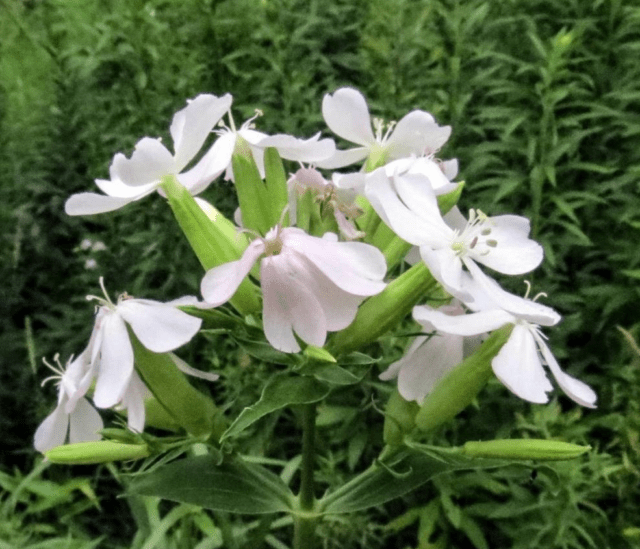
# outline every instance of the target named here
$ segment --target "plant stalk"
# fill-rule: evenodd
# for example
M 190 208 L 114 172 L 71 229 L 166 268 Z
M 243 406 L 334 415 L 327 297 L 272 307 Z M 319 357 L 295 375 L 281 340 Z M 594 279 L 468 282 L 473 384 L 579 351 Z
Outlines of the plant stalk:
M 294 528 L 294 549 L 313 549 L 315 545 L 315 530 L 316 518 L 312 516 L 315 505 L 314 482 L 315 448 L 315 433 L 316 411 L 315 404 L 307 404 L 302 407 L 303 436 L 302 443 L 301 481 L 300 490 L 298 497 L 300 509 L 303 513 L 295 517 Z M 303 512 L 308 512 L 310 516 L 305 516 Z

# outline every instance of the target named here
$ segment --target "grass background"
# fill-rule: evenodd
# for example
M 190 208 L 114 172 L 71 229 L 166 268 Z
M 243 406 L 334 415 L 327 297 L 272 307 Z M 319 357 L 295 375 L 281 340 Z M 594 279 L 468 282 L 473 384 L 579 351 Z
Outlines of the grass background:
M 559 437 L 592 445 L 595 451 L 583 460 L 546 467 L 446 476 L 386 508 L 322 526 L 324 547 L 515 547 L 640 547 L 638 484 L 640 460 L 640 378 L 637 352 L 615 327 L 622 326 L 636 339 L 640 328 L 638 284 L 640 277 L 640 7 L 632 0 L 507 0 L 458 2 L 451 0 L 182 0 L 74 0 L 0 0 L 0 439 L 5 450 L 0 467 L 0 547 L 213 547 L 226 523 L 247 543 L 260 526 L 182 506 L 114 501 L 120 474 L 113 468 L 36 469 L 31 434 L 54 403 L 54 390 L 38 388 L 44 374 L 39 357 L 78 353 L 89 335 L 92 313 L 83 296 L 97 292 L 97 277 L 103 275 L 110 291 L 161 299 L 197 292 L 201 271 L 161 200 L 149 198 L 111 215 L 69 219 L 62 208 L 70 193 L 93 189 L 93 178 L 105 177 L 114 152 L 129 153 L 140 136 L 165 136 L 172 114 L 198 93 L 233 93 L 236 123 L 262 109 L 261 129 L 307 136 L 325 128 L 319 109 L 322 95 L 346 84 L 362 90 L 374 114 L 393 120 L 418 107 L 454 129 L 441 157 L 457 157 L 467 186 L 461 205 L 494 214 L 512 212 L 531 217 L 535 237 L 545 246 L 546 262 L 533 276 L 534 290 L 548 292 L 548 303 L 563 313 L 564 322 L 549 334 L 553 350 L 567 371 L 593 385 L 599 396 L 598 410 L 585 412 L 561 395 L 546 407 L 520 402 L 495 382 L 481 396 L 481 407 L 464 412 L 451 428 L 433 435 L 435 442 L 457 443 L 471 438 L 521 436 Z M 354 416 L 375 390 L 374 381 L 360 393 L 347 395 L 342 408 L 328 407 L 322 412 L 323 479 L 334 484 L 373 455 L 377 440 Z M 236 351 L 217 340 L 201 350 L 226 377 L 220 395 L 239 409 L 255 400 L 269 372 L 265 367 L 238 368 Z M 287 457 L 286 427 L 295 417 L 261 423 L 247 442 L 247 451 Z M 227 214 L 235 207 L 229 186 L 219 182 L 205 194 Z M 389 357 L 400 352 L 401 342 L 391 337 L 381 343 Z M 105 243 L 106 250 L 81 249 L 85 238 Z M 380 415 L 371 407 L 365 412 L 367 425 L 380 425 Z M 278 547 L 277 528 L 265 546 Z M 97 269 L 87 269 L 86 260 L 96 260 Z M 270 435 L 280 428 L 279 443 Z

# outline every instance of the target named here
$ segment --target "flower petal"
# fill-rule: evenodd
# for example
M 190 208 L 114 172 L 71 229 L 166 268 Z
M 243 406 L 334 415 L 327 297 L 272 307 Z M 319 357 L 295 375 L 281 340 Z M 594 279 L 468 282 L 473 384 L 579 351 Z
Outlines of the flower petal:
M 90 215 L 114 211 L 142 196 L 134 198 L 118 198 L 110 196 L 106 196 L 94 193 L 85 192 L 72 195 L 65 203 L 65 214 L 73 216 Z
M 331 157 L 335 151 L 335 142 L 331 139 L 319 139 L 320 133 L 306 140 L 301 139 L 285 134 L 280 134 L 269 136 L 262 140 L 257 144 L 260 148 L 275 147 L 278 151 L 281 158 L 294 161 L 309 163 L 313 163 Z
M 326 323 L 321 305 L 313 294 L 301 282 L 306 277 L 290 263 L 290 254 L 285 252 L 277 255 L 264 258 L 261 264 L 261 281 L 264 299 L 263 308 L 263 317 L 265 336 L 273 347 L 284 352 L 298 352 L 300 348 L 293 334 L 294 330 L 303 341 L 309 344 L 322 347 L 326 339 Z
M 228 93 L 221 97 L 209 94 L 202 94 L 189 101 L 187 106 L 175 114 L 170 128 L 170 132 L 174 143 L 176 171 L 181 171 L 199 151 L 211 131 L 226 112 L 231 108 L 232 96 Z
M 327 125 L 333 133 L 353 143 L 365 146 L 370 146 L 376 142 L 372 131 L 369 111 L 364 96 L 358 91 L 351 88 L 340 88 L 333 95 L 328 94 L 323 97 L 322 112 Z
M 170 305 L 150 300 L 128 299 L 121 302 L 117 307 L 117 312 L 131 327 L 136 336 L 145 347 L 153 352 L 162 353 L 173 350 L 185 344 L 192 339 L 199 330 L 202 323 L 202 319 L 194 317 Z
M 470 336 L 477 335 L 495 330 L 509 323 L 513 323 L 517 320 L 508 312 L 497 309 L 462 315 L 449 315 L 439 310 L 434 310 L 427 306 L 416 306 L 413 310 L 413 316 L 416 321 L 428 328 L 432 327 L 439 331 L 449 334 L 454 334 L 462 336 Z
M 121 404 L 118 408 L 123 408 L 127 410 L 127 419 L 129 429 L 136 432 L 143 432 L 145 423 L 145 401 L 151 394 L 144 383 L 134 370 L 128 386 L 123 396 Z
M 99 408 L 110 408 L 120 401 L 128 385 L 133 371 L 134 361 L 133 351 L 124 321 L 119 314 L 114 312 L 103 316 L 101 330 L 103 337 L 100 349 L 100 364 L 93 399 L 95 405 Z
M 158 139 L 146 137 L 138 142 L 130 159 L 119 153 L 115 155 L 110 169 L 111 179 L 119 179 L 125 184 L 131 186 L 139 186 L 157 182 L 164 176 L 177 173 L 175 162 L 171 154 Z
M 199 378 L 204 379 L 208 381 L 214 381 L 221 377 L 217 374 L 209 372 L 204 372 L 192 367 L 178 356 L 172 353 L 169 354 L 171 358 L 178 368 L 179 370 L 188 375 Z
M 536 343 L 529 327 L 518 324 L 514 328 L 509 339 L 492 361 L 492 367 L 495 374 L 506 387 L 519 397 L 534 403 L 544 403 L 548 402 L 547 392 L 551 391 L 553 388 L 546 375 L 536 348 Z
M 44 452 L 65 443 L 69 422 L 69 415 L 64 411 L 65 403 L 61 402 L 55 409 L 38 427 L 34 436 L 34 448 L 40 452 Z
M 101 439 L 101 435 L 98 433 L 104 426 L 101 416 L 93 406 L 89 403 L 87 399 L 83 398 L 77 401 L 74 411 L 69 416 L 70 423 L 69 436 L 69 443 L 97 441 Z
M 241 283 L 251 270 L 253 266 L 258 259 L 265 251 L 265 247 L 264 242 L 260 239 L 256 239 L 247 247 L 240 260 L 223 264 L 207 271 L 201 282 L 201 292 L 206 302 L 216 307 L 228 301 L 234 294 Z
M 569 375 L 562 371 L 553 355 L 543 339 L 539 335 L 535 338 L 538 343 L 539 349 L 546 363 L 549 367 L 560 387 L 565 393 L 568 396 L 577 403 L 585 407 L 594 408 L 596 407 L 595 403 L 597 399 L 596 393 L 585 383 Z
M 314 162 L 317 167 L 325 169 L 335 169 L 351 165 L 364 160 L 369 154 L 369 148 L 365 147 L 357 147 L 345 150 L 336 150 L 332 155 L 325 159 Z
M 427 266 L 434 277 L 437 280 L 443 285 L 448 292 L 462 300 L 468 300 L 471 296 L 464 290 L 462 285 L 463 277 L 462 262 L 459 256 L 450 247 L 434 250 L 427 246 L 422 246 L 419 248 L 421 258 Z
M 406 157 L 412 154 L 421 155 L 430 155 L 440 149 L 448 139 L 451 133 L 451 126 L 439 126 L 431 115 L 425 111 L 415 110 L 404 116 L 397 124 L 387 144 L 390 156 L 394 158 Z

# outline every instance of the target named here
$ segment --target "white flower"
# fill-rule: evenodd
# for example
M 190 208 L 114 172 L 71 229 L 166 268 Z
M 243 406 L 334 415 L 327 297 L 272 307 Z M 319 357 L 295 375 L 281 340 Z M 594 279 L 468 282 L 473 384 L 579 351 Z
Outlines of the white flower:
M 452 369 L 459 364 L 477 348 L 481 341 L 481 336 L 471 337 L 465 337 L 455 334 L 433 333 L 429 335 L 420 336 L 415 339 L 401 359 L 391 364 L 379 377 L 383 380 L 389 380 L 397 377 L 399 392 L 405 400 L 421 403 L 443 377 Z M 454 304 L 441 307 L 439 311 L 449 315 L 464 315 L 464 310 L 460 304 Z M 428 322 L 421 323 L 426 332 L 434 331 L 434 327 Z
M 86 360 L 84 353 L 75 360 L 69 359 L 65 369 L 62 368 L 57 355 L 54 359 L 58 367 L 49 364 L 45 361 L 46 365 L 57 374 L 46 379 L 43 384 L 50 379 L 58 379 L 59 394 L 57 407 L 41 424 L 36 431 L 34 438 L 34 446 L 37 451 L 43 452 L 65 443 L 68 437 L 70 443 L 95 441 L 100 439 L 99 431 L 103 428 L 103 423 L 99 414 L 84 397 L 89 387 L 91 380 L 90 366 Z
M 483 308 L 473 313 L 461 316 L 451 316 L 424 306 L 415 307 L 413 313 L 415 319 L 420 322 L 428 322 L 440 332 L 462 336 L 472 336 L 497 329 L 507 324 L 513 324 L 514 328 L 508 340 L 492 361 L 492 368 L 498 379 L 517 396 L 534 403 L 548 403 L 547 393 L 553 389 L 547 377 L 543 365 L 547 365 L 560 387 L 572 400 L 586 407 L 595 407 L 597 396 L 588 385 L 562 371 L 546 343 L 539 324 L 547 326 L 555 325 L 561 318 L 553 309 L 530 300 L 517 297 L 502 290 L 494 280 L 487 278 L 489 285 L 485 281 L 481 284 L 470 277 L 465 277 L 465 289 L 475 298 L 471 305 L 477 307 L 481 303 Z M 494 286 L 491 295 L 508 294 L 501 297 L 502 301 L 509 304 L 510 312 L 504 309 L 486 293 L 482 284 Z
M 229 93 L 219 98 L 213 95 L 203 94 L 189 101 L 187 107 L 181 110 L 174 115 L 170 130 L 175 149 L 174 155 L 158 140 L 146 137 L 138 141 L 130 160 L 120 153 L 116 154 L 110 167 L 110 180 L 96 180 L 96 185 L 106 194 L 82 193 L 73 195 L 65 204 L 65 212 L 70 215 L 86 215 L 112 211 L 154 192 L 159 186 L 163 177 L 173 174 L 193 195 L 201 191 L 222 172 L 215 172 L 216 166 L 210 166 L 210 158 L 203 158 L 190 171 L 182 172 L 200 150 L 212 129 L 230 108 L 232 99 Z
M 294 332 L 306 343 L 317 346 L 324 346 L 327 331 L 336 331 L 347 327 L 354 319 L 360 302 L 366 297 L 379 293 L 386 286 L 382 280 L 386 272 L 386 265 L 383 254 L 375 247 L 357 242 L 337 242 L 337 236 L 328 232 L 323 238 L 311 237 L 299 228 L 282 228 L 276 226 L 263 238 L 256 239 L 249 246 L 240 260 L 224 264 L 208 271 L 202 281 L 201 290 L 205 300 L 213 306 L 218 306 L 231 298 L 240 284 L 261 256 L 260 277 L 263 294 L 263 319 L 266 338 L 273 347 L 285 352 L 298 352 L 300 348 L 294 336 Z
M 396 234 L 409 243 L 419 246 L 421 257 L 437 280 L 453 295 L 465 301 L 470 299 L 470 295 L 462 290 L 463 270 L 464 265 L 475 279 L 487 276 L 477 267 L 476 261 L 502 273 L 512 275 L 526 273 L 538 266 L 543 259 L 543 249 L 539 244 L 528 238 L 530 227 L 529 219 L 512 215 L 489 217 L 479 211 L 471 210 L 468 222 L 455 207 L 442 219 L 431 180 L 425 182 L 423 173 L 401 173 L 389 177 L 382 169 L 378 169 L 367 177 L 365 193 L 372 206 L 384 221 Z
M 256 110 L 256 114 L 241 125 L 237 130 L 232 117 L 229 113 L 230 128 L 223 124 L 222 129 L 214 131 L 219 137 L 203 158 L 202 164 L 208 166 L 208 170 L 219 174 L 226 170 L 225 179 L 233 180 L 232 159 L 239 138 L 245 141 L 249 148 L 259 170 L 261 177 L 264 177 L 264 150 L 269 147 L 276 148 L 281 158 L 301 162 L 313 162 L 327 158 L 335 152 L 335 144 L 332 139 L 320 139 L 320 133 L 310 138 L 305 140 L 284 134 L 279 134 L 271 136 L 255 130 L 253 122 L 258 117 L 262 115 L 262 111 Z
M 167 353 L 185 344 L 193 338 L 200 328 L 202 320 L 186 314 L 176 307 L 184 301 L 165 303 L 150 300 L 129 298 L 126 294 L 120 296 L 116 304 L 111 302 L 102 286 L 106 298 L 87 296 L 99 301 L 100 305 L 89 345 L 86 351 L 96 382 L 93 399 L 97 408 L 108 408 L 122 403 L 128 390 L 130 398 L 138 390 L 134 378 L 134 355 L 127 328 L 127 324 L 135 335 L 146 348 L 155 353 Z
M 386 129 L 380 119 L 374 119 L 376 134 L 372 131 L 370 114 L 365 99 L 359 91 L 351 88 L 340 88 L 333 95 L 329 94 L 324 96 L 322 107 L 323 116 L 329 128 L 337 135 L 360 146 L 349 150 L 336 151 L 334 155 L 317 163 L 320 168 L 337 168 L 353 164 L 371 156 L 383 158 L 385 162 L 413 155 L 420 156 L 433 154 L 446 142 L 451 132 L 450 126 L 439 126 L 429 113 L 419 110 L 412 111 L 403 117 L 397 124 L 389 124 Z

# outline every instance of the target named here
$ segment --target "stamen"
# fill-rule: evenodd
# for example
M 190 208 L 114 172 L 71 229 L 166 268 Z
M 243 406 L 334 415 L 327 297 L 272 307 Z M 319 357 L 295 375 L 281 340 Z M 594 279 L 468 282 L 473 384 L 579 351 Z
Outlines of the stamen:
M 541 292 L 537 294 L 533 299 L 534 302 L 537 301 L 538 298 L 543 297 L 547 298 L 548 296 L 545 292 Z
M 527 289 L 527 290 L 525 294 L 524 299 L 527 299 L 531 290 L 531 284 L 528 280 L 524 280 L 525 285 L 526 283 Z

